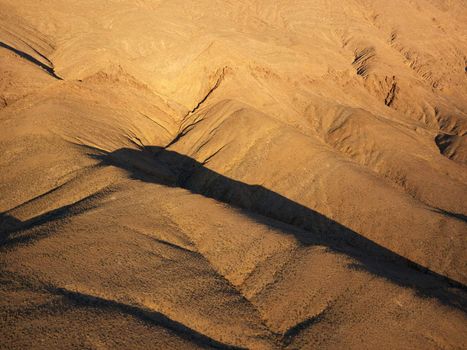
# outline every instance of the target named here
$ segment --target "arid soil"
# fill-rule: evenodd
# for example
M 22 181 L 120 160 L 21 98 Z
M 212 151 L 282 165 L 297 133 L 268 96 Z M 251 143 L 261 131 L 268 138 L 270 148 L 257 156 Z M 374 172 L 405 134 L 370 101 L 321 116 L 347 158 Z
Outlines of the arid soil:
M 467 8 L 465 0 L 19 0 L 0 0 L 0 349 L 467 349 Z

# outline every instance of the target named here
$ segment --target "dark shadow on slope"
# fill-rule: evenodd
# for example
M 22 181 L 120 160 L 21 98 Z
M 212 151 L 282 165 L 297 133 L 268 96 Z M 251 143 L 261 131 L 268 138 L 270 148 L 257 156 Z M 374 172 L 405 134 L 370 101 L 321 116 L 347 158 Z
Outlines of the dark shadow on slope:
M 61 295 L 65 297 L 76 305 L 83 306 L 87 305 L 101 309 L 110 309 L 130 315 L 148 323 L 158 325 L 170 330 L 182 338 L 192 342 L 204 348 L 208 347 L 218 349 L 225 349 L 240 350 L 245 348 L 240 347 L 220 342 L 210 337 L 191 328 L 180 322 L 171 319 L 163 313 L 103 298 L 96 296 L 68 290 L 61 288 L 48 288 L 52 293 Z
M 459 213 L 452 212 L 448 211 L 438 208 L 434 208 L 432 211 L 442 215 L 456 219 L 462 222 L 467 223 L 467 216 L 463 214 Z
M 351 267 L 365 270 L 399 285 L 415 289 L 421 296 L 435 298 L 443 303 L 467 312 L 467 289 L 465 285 L 430 270 L 374 242 L 315 211 L 261 186 L 246 184 L 226 177 L 207 168 L 202 164 L 191 158 L 160 147 L 147 147 L 140 150 L 123 148 L 109 154 L 92 156 L 101 160 L 101 166 L 113 165 L 127 170 L 134 179 L 175 187 L 181 187 L 190 191 L 243 209 L 244 214 L 263 224 L 279 228 L 284 232 L 294 235 L 303 245 L 322 245 L 333 251 L 344 254 L 359 262 Z
M 0 213 L 0 242 L 1 242 L 8 239 L 11 234 L 18 230 L 18 228 L 22 226 L 22 221 L 17 219 L 10 215 L 6 213 Z
M 3 291 L 36 293 L 41 294 L 46 291 L 55 296 L 59 295 L 60 299 L 52 298 L 47 300 L 36 299 L 20 308 L 1 310 L 6 312 L 3 316 L 12 316 L 10 321 L 14 321 L 17 316 L 25 316 L 24 320 L 34 320 L 36 315 L 43 316 L 50 316 L 56 314 L 64 314 L 75 308 L 91 309 L 99 314 L 112 315 L 116 313 L 130 316 L 143 322 L 147 325 L 165 328 L 176 336 L 197 345 L 201 348 L 208 349 L 241 350 L 245 348 L 219 341 L 190 327 L 183 323 L 173 319 L 162 312 L 150 309 L 142 305 L 134 305 L 116 300 L 56 286 L 20 273 L 0 269 L 0 286 L 4 287 Z M 77 328 L 72 322 L 64 325 L 72 332 L 82 335 L 82 329 Z M 46 340 L 50 334 L 45 326 L 44 335 Z M 96 324 L 97 329 L 102 325 Z
M 51 211 L 25 221 L 21 221 L 6 213 L 0 213 L 0 249 L 6 248 L 6 249 L 34 242 L 43 238 L 47 237 L 56 232 L 54 228 L 41 229 L 42 225 L 61 219 L 69 215 L 68 208 L 59 208 L 59 209 Z
M 24 221 L 19 220 L 7 213 L 0 213 L 0 248 L 10 248 L 18 245 L 31 243 L 43 238 L 47 237 L 56 232 L 61 223 L 46 228 L 48 229 L 41 229 L 41 226 L 49 223 L 56 222 L 60 219 L 62 220 L 71 216 L 78 215 L 94 207 L 93 201 L 103 194 L 98 192 L 73 203 L 60 207 Z
M 53 68 L 50 67 L 38 60 L 32 56 L 5 43 L 0 41 L 0 47 L 4 48 L 14 53 L 24 59 L 32 63 L 48 73 L 50 75 L 55 78 L 59 80 L 63 79 L 58 76 L 57 76 Z M 40 54 L 43 58 L 44 56 Z

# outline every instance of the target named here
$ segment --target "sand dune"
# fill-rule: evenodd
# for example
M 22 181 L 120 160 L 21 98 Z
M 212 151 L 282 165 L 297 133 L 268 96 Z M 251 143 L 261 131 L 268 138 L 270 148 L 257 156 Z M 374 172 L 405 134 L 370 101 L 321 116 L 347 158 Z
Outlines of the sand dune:
M 466 243 L 467 191 L 467 11 L 463 0 L 365 1 L 172 0 L 107 1 L 103 0 L 0 0 L 0 348 L 5 349 L 117 349 L 180 349 L 203 348 L 238 349 L 463 349 L 466 343 L 467 277 Z

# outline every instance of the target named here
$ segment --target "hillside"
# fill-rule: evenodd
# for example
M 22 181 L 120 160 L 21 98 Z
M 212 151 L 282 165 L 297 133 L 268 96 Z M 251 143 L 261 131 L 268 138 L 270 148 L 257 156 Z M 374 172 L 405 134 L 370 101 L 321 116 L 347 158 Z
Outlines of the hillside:
M 0 349 L 181 349 L 204 348 L 239 349 L 463 349 L 466 343 L 467 313 L 467 11 L 464 0 L 351 0 L 342 2 L 327 0 L 41 0 L 0 0 Z

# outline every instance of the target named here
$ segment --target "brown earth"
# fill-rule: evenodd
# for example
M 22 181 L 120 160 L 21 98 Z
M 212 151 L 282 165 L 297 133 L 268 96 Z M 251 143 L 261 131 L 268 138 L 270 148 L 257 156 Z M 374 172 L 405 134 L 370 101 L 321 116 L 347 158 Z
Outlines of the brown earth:
M 198 0 L 0 0 L 0 349 L 171 349 L 212 348 L 231 349 L 466 349 L 467 338 L 467 246 L 467 8 L 464 0 L 346 0 Z

